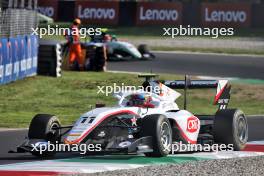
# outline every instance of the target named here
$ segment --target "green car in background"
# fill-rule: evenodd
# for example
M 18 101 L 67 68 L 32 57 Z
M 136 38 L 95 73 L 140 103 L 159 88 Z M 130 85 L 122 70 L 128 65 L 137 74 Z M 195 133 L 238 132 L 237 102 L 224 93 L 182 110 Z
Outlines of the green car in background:
M 85 45 L 93 45 L 98 46 L 103 45 L 106 47 L 108 60 L 124 60 L 135 59 L 139 60 L 154 59 L 155 55 L 149 51 L 147 45 L 143 44 L 139 45 L 137 49 L 133 44 L 132 44 L 125 41 L 121 41 L 117 40 L 116 35 L 104 34 L 103 35 L 91 37 L 91 41 Z

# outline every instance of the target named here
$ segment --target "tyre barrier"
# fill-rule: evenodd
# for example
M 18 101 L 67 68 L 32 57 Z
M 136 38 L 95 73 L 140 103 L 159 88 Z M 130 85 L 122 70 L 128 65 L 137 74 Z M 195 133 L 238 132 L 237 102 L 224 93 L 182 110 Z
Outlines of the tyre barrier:
M 27 35 L 25 36 L 18 36 L 10 38 L 1 38 L 0 41 L 0 85 L 2 84 L 6 84 L 29 76 L 33 76 L 36 75 L 37 71 L 38 59 L 38 48 L 39 44 L 38 37 L 35 35 Z
M 107 58 L 106 53 L 106 48 L 103 46 L 86 46 L 86 52 L 85 65 L 85 69 L 88 71 L 105 71 L 106 69 L 106 62 Z
M 48 76 L 59 77 L 61 76 L 62 58 L 62 50 L 61 43 L 59 43 L 56 41 L 40 41 L 39 53 L 38 58 L 38 69 L 37 71 L 38 75 L 43 75 Z

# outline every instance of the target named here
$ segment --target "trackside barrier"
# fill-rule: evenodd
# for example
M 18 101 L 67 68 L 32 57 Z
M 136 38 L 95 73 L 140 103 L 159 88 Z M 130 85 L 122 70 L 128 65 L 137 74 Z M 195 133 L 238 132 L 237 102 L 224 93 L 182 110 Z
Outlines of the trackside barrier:
M 11 61 L 13 63 L 12 66 L 12 73 L 14 73 L 10 76 L 12 76 L 11 79 L 12 80 L 14 81 L 18 79 L 19 75 L 19 66 L 18 51 L 18 42 L 17 38 L 10 38 L 9 43 L 10 43 L 10 47 Z
M 38 0 L 38 11 L 43 14 L 53 18 L 55 21 L 66 21 L 71 22 L 74 16 L 80 18 L 85 23 L 101 24 L 125 26 L 135 26 L 139 25 L 142 26 L 155 25 L 160 26 L 160 24 L 165 25 L 181 25 L 179 24 L 204 27 L 218 27 L 220 26 L 242 28 L 240 27 L 264 27 L 264 5 L 263 0 L 261 3 L 243 2 L 214 2 L 212 3 L 196 1 L 198 2 L 173 2 L 165 1 L 167 2 L 158 1 L 160 2 L 146 1 L 121 1 L 117 2 L 85 1 L 78 0 L 74 1 L 44 0 Z M 58 9 L 65 9 L 62 11 L 58 11 Z
M 26 75 L 26 58 L 25 51 L 26 43 L 25 36 L 19 36 L 17 37 L 18 41 L 18 53 L 20 65 L 19 78 L 20 79 L 24 78 Z
M 0 83 L 3 83 L 4 79 L 4 68 L 3 53 L 3 48 L 1 40 L 0 41 Z
M 0 85 L 3 84 L 9 83 L 26 77 L 36 75 L 37 71 L 38 45 L 38 37 L 34 35 L 27 35 L 25 36 L 20 36 L 9 38 L 10 39 L 4 38 L 0 39 Z
M 38 48 L 39 44 L 38 37 L 34 35 L 29 36 L 31 37 L 31 52 L 33 61 L 32 66 L 31 74 L 34 75 L 38 74 L 37 73 L 38 61 Z
M 45 40 L 40 40 L 39 44 L 40 46 L 38 56 L 38 69 L 37 71 L 38 75 L 43 75 L 48 76 L 59 77 L 61 76 L 62 56 L 62 46 L 61 48 L 62 43 L 58 43 L 57 41 Z

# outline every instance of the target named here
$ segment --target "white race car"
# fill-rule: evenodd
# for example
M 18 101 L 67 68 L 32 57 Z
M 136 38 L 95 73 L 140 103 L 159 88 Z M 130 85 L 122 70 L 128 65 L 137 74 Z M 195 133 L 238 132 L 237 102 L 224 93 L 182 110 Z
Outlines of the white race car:
M 46 144 L 50 143 L 74 145 L 87 144 L 100 144 L 101 150 L 95 153 L 143 153 L 147 156 L 156 157 L 161 157 L 170 154 L 172 144 L 176 142 L 181 142 L 187 144 L 232 144 L 235 150 L 240 150 L 244 148 L 248 137 L 248 129 L 247 120 L 243 112 L 237 109 L 227 109 L 230 96 L 230 86 L 226 80 L 188 80 L 190 79 L 171 81 L 157 81 L 153 79 L 153 75 L 140 75 L 146 79 L 143 84 L 144 90 L 140 90 L 132 92 L 122 92 L 114 96 L 118 98 L 118 104 L 114 107 L 98 107 L 81 115 L 74 125 L 70 126 L 62 126 L 56 116 L 45 114 L 38 114 L 33 118 L 29 127 L 28 136 L 22 145 L 18 146 L 16 152 L 30 152 L 34 155 L 41 157 L 52 156 L 57 152 L 47 151 L 40 153 L 31 149 L 38 144 Z M 217 92 L 213 103 L 220 106 L 214 115 L 196 115 L 186 110 L 186 91 L 193 88 L 217 88 Z M 185 89 L 185 107 L 182 111 L 175 102 L 181 94 L 172 89 Z

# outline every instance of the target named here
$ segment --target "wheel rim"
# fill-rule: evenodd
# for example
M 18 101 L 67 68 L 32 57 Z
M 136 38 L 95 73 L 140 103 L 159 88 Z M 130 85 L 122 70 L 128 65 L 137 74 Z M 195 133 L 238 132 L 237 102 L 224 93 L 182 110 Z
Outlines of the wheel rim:
M 53 132 L 54 132 L 55 136 L 59 136 L 60 134 L 60 130 L 56 130 L 54 129 L 59 127 L 61 126 L 57 123 L 53 123 L 50 128 L 50 131 Z
M 244 116 L 240 116 L 238 120 L 238 128 L 237 130 L 239 139 L 242 143 L 246 143 L 247 142 L 248 130 L 247 124 L 246 120 Z
M 166 122 L 163 122 L 161 126 L 161 144 L 165 152 L 166 150 L 169 151 L 170 151 L 171 139 L 172 141 L 171 137 L 172 133 L 171 135 L 170 125 Z

